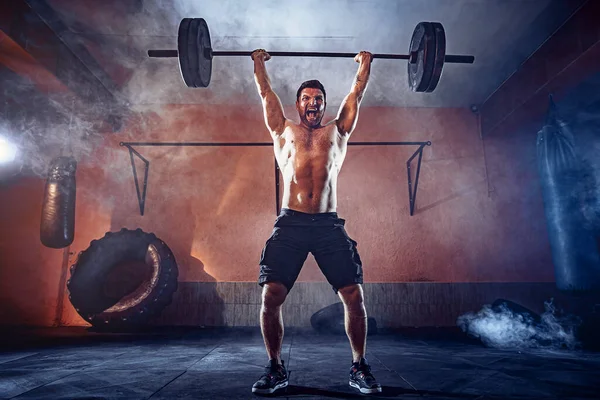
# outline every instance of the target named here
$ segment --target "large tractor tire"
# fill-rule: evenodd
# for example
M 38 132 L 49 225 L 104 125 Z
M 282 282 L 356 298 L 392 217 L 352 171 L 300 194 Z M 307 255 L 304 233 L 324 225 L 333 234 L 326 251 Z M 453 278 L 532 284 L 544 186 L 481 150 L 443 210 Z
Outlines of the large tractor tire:
M 79 253 L 77 260 L 70 268 L 71 275 L 67 283 L 70 301 L 80 316 L 95 327 L 108 329 L 119 328 L 132 328 L 144 325 L 153 317 L 159 314 L 171 302 L 173 294 L 177 290 L 178 268 L 174 255 L 167 245 L 152 233 L 145 233 L 141 229 L 129 230 L 124 228 L 118 232 L 107 232 L 103 238 L 92 241 L 87 249 Z

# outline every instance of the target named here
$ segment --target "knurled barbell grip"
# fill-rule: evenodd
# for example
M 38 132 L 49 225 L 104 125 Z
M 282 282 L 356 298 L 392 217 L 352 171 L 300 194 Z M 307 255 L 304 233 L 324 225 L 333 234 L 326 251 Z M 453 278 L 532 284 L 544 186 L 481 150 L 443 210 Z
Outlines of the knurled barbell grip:
M 178 56 L 178 51 L 176 50 L 148 50 L 148 56 L 154 58 L 177 58 Z
M 313 57 L 346 58 L 354 58 L 357 53 L 344 53 L 322 52 L 285 52 L 275 51 L 273 52 L 268 52 L 271 56 L 296 57 Z M 460 55 L 446 55 L 444 59 L 444 63 L 457 63 L 472 64 L 474 61 L 474 56 Z M 178 58 L 178 50 L 148 50 L 148 57 L 159 58 Z M 253 53 L 249 51 L 212 51 L 212 56 L 249 56 Z M 373 54 L 373 58 L 384 59 L 397 59 L 410 60 L 410 55 L 389 54 Z

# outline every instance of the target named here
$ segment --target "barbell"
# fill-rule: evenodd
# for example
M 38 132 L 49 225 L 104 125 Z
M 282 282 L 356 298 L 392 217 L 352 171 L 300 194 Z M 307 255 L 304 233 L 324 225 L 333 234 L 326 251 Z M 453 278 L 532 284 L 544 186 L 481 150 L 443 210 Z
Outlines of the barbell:
M 398 54 L 373 54 L 373 59 L 393 59 L 408 60 L 408 83 L 413 92 L 432 92 L 436 87 L 441 76 L 444 63 L 455 63 L 472 64 L 475 56 L 461 55 L 445 55 L 446 43 L 445 30 L 440 22 L 419 22 L 415 28 L 410 42 L 408 55 Z M 213 56 L 250 56 L 253 51 L 213 51 L 208 26 L 204 18 L 184 18 L 179 24 L 177 50 L 148 50 L 148 56 L 158 58 L 179 58 L 179 65 L 182 78 L 188 87 L 208 87 L 211 79 Z M 268 51 L 271 56 L 296 57 L 319 57 L 354 58 L 357 53 Z

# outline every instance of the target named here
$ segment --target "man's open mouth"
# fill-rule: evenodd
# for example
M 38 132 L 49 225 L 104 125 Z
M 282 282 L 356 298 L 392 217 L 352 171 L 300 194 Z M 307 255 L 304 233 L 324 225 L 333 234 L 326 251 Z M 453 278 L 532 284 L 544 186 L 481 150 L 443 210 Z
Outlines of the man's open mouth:
M 310 110 L 307 110 L 306 114 L 308 118 L 316 118 L 317 114 L 317 110 L 313 110 L 309 109 Z

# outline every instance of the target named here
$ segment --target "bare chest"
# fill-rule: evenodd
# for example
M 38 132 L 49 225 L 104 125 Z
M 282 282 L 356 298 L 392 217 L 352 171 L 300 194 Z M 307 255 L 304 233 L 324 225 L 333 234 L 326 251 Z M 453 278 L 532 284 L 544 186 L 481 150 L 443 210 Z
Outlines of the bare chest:
M 290 153 L 300 156 L 317 157 L 319 156 L 332 155 L 341 150 L 342 143 L 341 142 L 334 125 L 329 125 L 317 130 L 311 131 L 306 131 L 302 129 L 291 129 L 286 136 L 284 145 Z
M 326 170 L 335 166 L 339 171 L 345 157 L 347 141 L 340 137 L 337 131 L 335 124 L 327 125 L 320 129 L 312 131 L 307 131 L 299 127 L 289 127 L 275 146 L 275 154 L 279 165 L 282 170 L 291 173 L 293 170 L 296 175 L 304 171 Z

